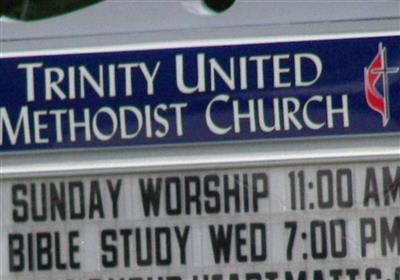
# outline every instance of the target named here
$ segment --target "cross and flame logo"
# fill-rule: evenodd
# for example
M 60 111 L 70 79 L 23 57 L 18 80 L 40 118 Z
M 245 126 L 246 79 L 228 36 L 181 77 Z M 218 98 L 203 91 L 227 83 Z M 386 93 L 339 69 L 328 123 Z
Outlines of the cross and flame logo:
M 370 108 L 379 113 L 382 117 L 383 126 L 386 127 L 390 119 L 389 80 L 389 74 L 394 74 L 400 71 L 398 67 L 388 67 L 387 62 L 387 50 L 385 46 L 381 43 L 377 54 L 371 63 L 368 67 L 364 69 L 365 90 L 365 94 L 367 102 Z M 377 83 L 381 80 L 382 82 L 382 91 L 377 90 Z

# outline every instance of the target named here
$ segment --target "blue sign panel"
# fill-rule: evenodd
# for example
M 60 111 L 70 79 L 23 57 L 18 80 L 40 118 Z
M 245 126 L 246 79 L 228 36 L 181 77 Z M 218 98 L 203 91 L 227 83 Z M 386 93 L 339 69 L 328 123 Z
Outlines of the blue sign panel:
M 247 42 L 197 47 L 178 46 L 155 49 L 91 50 L 71 51 L 67 53 L 2 55 L 0 71 L 0 151 L 13 151 L 97 147 L 152 145 L 166 144 L 281 139 L 293 139 L 308 137 L 364 135 L 392 133 L 400 133 L 400 36 L 315 39 L 292 42 Z

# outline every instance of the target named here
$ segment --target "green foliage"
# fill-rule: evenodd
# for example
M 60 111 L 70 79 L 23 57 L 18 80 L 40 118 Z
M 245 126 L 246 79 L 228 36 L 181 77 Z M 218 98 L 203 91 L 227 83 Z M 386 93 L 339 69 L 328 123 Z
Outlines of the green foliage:
M 0 16 L 5 15 L 12 18 L 16 19 L 27 20 L 25 21 L 42 19 L 55 16 L 60 15 L 80 9 L 99 2 L 104 0 L 1 0 L 0 7 Z
M 0 16 L 4 15 L 16 19 L 24 20 L 26 21 L 42 19 L 64 14 L 70 12 L 95 4 L 105 0 L 0 0 Z M 235 0 L 202 0 L 205 5 L 213 11 L 218 12 L 223 12 L 232 6 Z
M 235 0 L 203 0 L 203 2 L 207 7 L 213 11 L 217 12 L 221 12 L 225 11 L 231 7 L 234 4 Z

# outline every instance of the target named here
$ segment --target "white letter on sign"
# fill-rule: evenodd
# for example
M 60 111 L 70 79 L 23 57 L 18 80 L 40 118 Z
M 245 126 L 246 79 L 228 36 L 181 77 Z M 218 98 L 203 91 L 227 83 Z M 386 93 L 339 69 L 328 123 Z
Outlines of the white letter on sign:
M 313 85 L 319 78 L 321 75 L 323 67 L 322 68 L 322 63 L 319 57 L 313 54 L 308 53 L 305 53 L 301 54 L 297 54 L 294 56 L 295 60 L 295 85 L 300 87 L 304 87 Z M 316 68 L 316 72 L 317 72 L 314 79 L 310 81 L 304 81 L 302 77 L 302 69 L 301 64 L 303 59 L 307 59 L 311 60 L 314 64 Z
M 230 99 L 228 95 L 219 95 L 212 100 L 207 107 L 206 112 L 206 122 L 209 129 L 214 133 L 218 135 L 223 135 L 229 132 L 232 128 L 232 126 L 225 128 L 218 127 L 213 121 L 211 117 L 211 108 L 215 102 L 221 101 L 222 102 L 227 103 L 229 100 Z
M 191 94 L 197 91 L 199 92 L 203 92 L 206 90 L 205 73 L 205 55 L 203 54 L 198 54 L 197 57 L 197 71 L 198 75 L 197 76 L 198 80 L 197 81 L 197 85 L 193 87 L 186 86 L 184 80 L 184 62 L 183 55 L 177 55 L 176 58 L 176 79 L 178 88 L 182 93 L 187 94 Z M 190 71 L 194 71 L 194 69 L 190 69 Z
M 19 69 L 26 69 L 26 80 L 27 96 L 27 100 L 28 102 L 32 102 L 35 101 L 34 81 L 35 81 L 34 76 L 34 68 L 41 68 L 43 65 L 43 63 L 32 63 L 28 64 L 20 64 L 16 67 Z

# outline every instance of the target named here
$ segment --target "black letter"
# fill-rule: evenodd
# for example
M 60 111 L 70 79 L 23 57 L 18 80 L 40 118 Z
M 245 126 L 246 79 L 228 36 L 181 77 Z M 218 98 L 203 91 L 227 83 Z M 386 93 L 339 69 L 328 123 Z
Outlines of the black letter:
M 383 256 L 387 256 L 387 247 L 386 245 L 388 244 L 392 253 L 394 250 L 395 245 L 397 245 L 397 256 L 400 256 L 400 217 L 395 217 L 394 220 L 393 224 L 392 229 L 390 229 L 388 223 L 387 218 L 382 218 L 380 219 L 381 229 L 381 236 L 382 254 Z
M 190 215 L 191 213 L 191 208 L 192 202 L 194 205 L 196 210 L 196 214 L 200 215 L 201 213 L 200 193 L 201 189 L 200 184 L 200 178 L 197 176 L 188 176 L 190 177 L 185 177 L 185 191 L 186 211 L 186 215 Z M 190 193 L 192 188 L 194 189 L 194 193 Z
M 71 220 L 80 219 L 84 219 L 85 215 L 84 200 L 84 189 L 83 184 L 80 180 L 75 182 L 69 182 L 69 189 L 70 209 Z M 75 188 L 78 192 L 78 199 L 80 207 L 80 212 L 75 209 L 75 197 L 74 193 Z
M 172 216 L 179 215 L 182 213 L 181 191 L 181 183 L 179 178 L 177 177 L 167 177 L 165 181 L 166 191 L 166 210 L 167 214 Z M 173 206 L 171 201 L 175 200 L 176 204 L 175 209 Z M 173 186 L 175 187 L 175 194 L 174 196 L 174 192 L 172 192 Z M 175 199 L 172 198 L 175 196 Z
M 268 176 L 264 173 L 256 173 L 252 175 L 253 187 L 253 202 L 254 212 L 258 212 L 259 210 L 259 201 L 260 199 L 264 199 L 268 197 L 269 193 Z M 262 188 L 260 191 L 258 188 L 259 184 Z
M 245 244 L 246 246 L 246 238 L 242 237 L 241 234 L 245 229 L 246 231 L 246 224 L 242 223 L 241 224 L 237 224 L 235 227 L 236 241 L 236 249 L 237 261 L 240 262 L 245 262 L 247 261 L 247 257 L 246 255 L 242 255 L 242 253 L 241 246 L 242 248 Z
M 98 212 L 99 218 L 104 218 L 104 212 L 102 198 L 100 190 L 99 183 L 97 180 L 93 180 L 90 184 L 90 188 L 89 207 L 89 218 L 92 219 L 94 218 L 94 211 Z
M 180 231 L 178 226 L 174 227 L 174 228 L 180 251 L 181 264 L 186 264 L 186 251 L 185 251 L 188 238 L 189 234 L 190 226 L 185 226 L 183 234 Z
M 218 229 L 218 233 L 216 233 L 215 227 L 212 225 L 209 226 L 209 229 L 212 245 L 214 255 L 214 259 L 216 264 L 220 264 L 222 255 L 223 253 L 224 263 L 228 263 L 230 259 L 230 255 L 232 235 L 232 228 L 233 226 L 229 224 L 228 226 L 227 224 L 227 231 L 225 234 L 224 226 L 219 224 Z
M 377 279 L 381 279 L 381 273 L 380 269 L 374 268 L 367 268 L 365 274 L 365 279 L 368 280 Z M 374 276 L 374 278 L 370 277 L 373 276 Z M 376 277 L 378 278 L 375 278 Z
M 250 224 L 251 242 L 251 254 L 252 252 L 251 260 L 254 262 L 261 262 L 266 260 L 267 258 L 267 244 L 266 242 L 267 240 L 266 225 L 262 223 L 253 223 L 255 224 Z M 259 232 L 261 244 L 260 243 L 257 247 L 256 240 L 256 236 L 257 231 Z M 261 251 L 260 252 L 257 256 L 257 249 Z
M 117 235 L 116 231 L 112 229 L 107 229 L 109 230 L 103 230 L 101 233 L 101 247 L 103 252 L 110 252 L 109 257 L 109 259 L 106 254 L 102 254 L 102 263 L 103 267 L 108 268 L 110 268 L 117 267 L 118 263 L 118 254 L 117 247 L 115 244 L 117 242 L 112 242 L 113 244 L 108 244 L 107 241 L 108 237 L 113 241 L 117 241 Z
M 162 227 L 158 228 L 155 228 L 155 239 L 156 243 L 155 247 L 156 253 L 156 259 L 157 265 L 170 265 L 172 261 L 171 242 L 171 233 L 169 228 L 167 227 Z M 162 252 L 162 248 L 165 248 L 166 252 L 166 254 L 164 258 L 163 259 Z M 164 234 L 165 246 L 161 246 L 162 237 Z
M 18 194 L 19 192 L 24 196 L 28 195 L 27 194 L 27 186 L 24 184 L 17 184 L 12 186 L 12 202 L 15 208 L 20 207 L 21 207 L 21 213 L 16 209 L 13 210 L 13 221 L 16 222 L 26 222 L 28 218 L 28 204 L 26 200 L 22 198 L 18 198 Z
M 362 257 L 366 257 L 367 251 L 365 246 L 369 243 L 375 243 L 376 241 L 376 227 L 375 220 L 372 218 L 362 218 L 361 217 L 360 222 L 361 227 L 360 232 L 361 237 L 360 238 L 361 241 Z M 370 234 L 367 234 L 367 230 L 366 232 L 367 227 L 369 227 L 371 232 Z
M 298 276 L 297 279 L 298 280 L 307 280 L 307 276 L 306 271 L 300 271 Z M 291 272 L 285 272 L 285 280 L 294 280 L 293 276 Z
M 23 235 L 21 234 L 9 234 L 8 238 L 9 250 L 9 268 L 10 272 L 18 272 L 23 271 L 25 266 L 24 259 L 24 242 Z M 17 242 L 18 246 L 14 246 Z M 16 256 L 18 260 L 18 262 L 16 262 L 16 261 Z
M 376 177 L 375 170 L 374 168 L 368 168 L 366 172 L 365 188 L 364 201 L 363 205 L 366 207 L 369 206 L 369 200 L 373 200 L 376 206 L 380 206 L 378 190 L 377 185 L 377 181 Z
M 143 203 L 144 213 L 146 217 L 150 217 L 150 212 L 151 208 L 153 211 L 153 215 L 158 217 L 159 213 L 160 206 L 161 188 L 161 183 L 162 179 L 157 177 L 156 182 L 156 186 L 154 186 L 153 179 L 149 178 L 146 183 L 144 179 L 140 178 L 139 181 L 142 199 Z
M 141 233 L 141 231 L 138 227 L 135 231 L 136 239 L 136 240 L 137 262 L 138 266 L 148 266 L 152 264 L 152 237 L 151 228 L 146 228 L 145 238 L 146 240 L 146 248 L 143 249 L 144 245 L 144 242 L 142 242 Z M 147 252 L 147 259 L 142 256 L 142 252 Z
M 389 206 L 391 201 L 390 202 L 390 198 L 392 198 L 392 201 L 395 202 L 397 197 L 400 195 L 400 165 L 396 170 L 396 174 L 394 179 L 392 179 L 392 178 L 389 167 L 384 167 L 383 170 L 383 174 L 384 194 L 384 200 L 385 206 Z
M 70 265 L 71 269 L 80 269 L 81 267 L 80 263 L 75 260 L 75 253 L 78 253 L 80 249 L 79 246 L 74 244 L 74 240 L 77 238 L 79 238 L 79 232 L 77 231 L 71 231 L 69 234 L 68 239 L 69 237 L 69 257 Z
M 209 200 L 205 200 L 205 212 L 209 214 L 215 214 L 219 213 L 221 208 L 220 203 L 220 195 L 218 191 L 216 190 L 210 190 L 211 185 L 212 186 L 219 187 L 220 181 L 218 175 L 206 175 L 204 179 L 204 193 L 205 197 L 209 198 L 213 198 L 215 202 L 213 206 Z
M 121 229 L 120 232 L 121 237 L 122 235 L 123 240 L 124 258 L 124 265 L 125 267 L 129 267 L 130 265 L 130 242 L 129 238 L 132 234 L 132 230 L 130 229 Z
M 53 267 L 52 260 L 52 238 L 50 233 L 48 232 L 39 232 L 41 233 L 37 233 L 36 238 L 37 238 L 36 242 L 37 248 L 37 258 L 38 270 L 49 270 Z
M 58 193 L 58 191 L 55 183 L 50 183 L 50 208 L 51 220 L 54 221 L 56 220 L 56 215 L 57 211 L 61 220 L 65 220 L 66 218 L 66 197 L 65 186 L 64 182 L 60 182 L 60 188 Z
M 31 186 L 31 198 L 32 206 L 31 204 L 32 210 L 32 217 L 33 221 L 45 221 L 47 218 L 47 209 L 46 204 L 47 206 L 46 199 L 46 184 L 44 183 L 41 184 L 41 206 L 42 210 L 40 215 L 38 212 L 39 205 L 37 205 L 36 193 L 37 187 L 36 185 L 32 183 Z
M 118 218 L 118 201 L 120 193 L 122 181 L 121 179 L 118 179 L 115 187 L 114 189 L 111 180 L 107 180 L 107 184 L 111 199 L 112 203 L 113 218 Z

